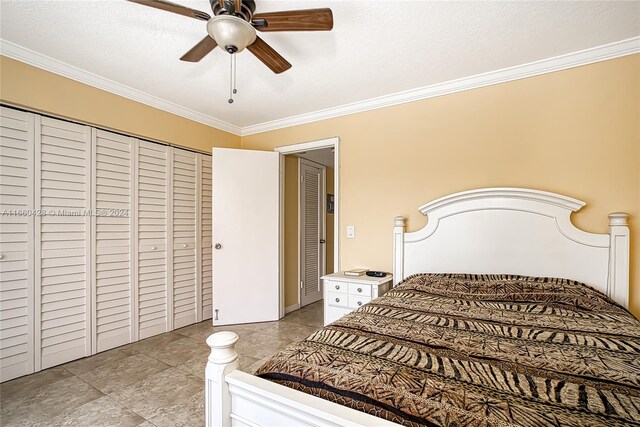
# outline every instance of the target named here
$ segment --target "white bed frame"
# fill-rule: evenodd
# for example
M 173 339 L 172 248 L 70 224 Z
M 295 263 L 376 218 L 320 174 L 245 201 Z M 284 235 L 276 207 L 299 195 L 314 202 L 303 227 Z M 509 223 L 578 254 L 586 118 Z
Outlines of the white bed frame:
M 629 240 L 628 215 L 624 213 L 609 214 L 609 234 L 595 234 L 582 231 L 571 224 L 570 215 L 586 205 L 582 201 L 549 192 L 517 188 L 486 188 L 448 195 L 418 208 L 429 220 L 425 227 L 415 232 L 405 232 L 406 218 L 396 216 L 393 237 L 394 260 L 393 264 L 394 282 L 398 282 L 412 274 L 426 272 L 498 273 L 567 278 L 587 283 L 627 307 L 629 292 Z M 274 383 L 240 371 L 234 346 L 238 338 L 235 333 L 224 331 L 212 335 L 206 340 L 211 349 L 206 369 L 206 426 L 390 426 L 396 424 Z

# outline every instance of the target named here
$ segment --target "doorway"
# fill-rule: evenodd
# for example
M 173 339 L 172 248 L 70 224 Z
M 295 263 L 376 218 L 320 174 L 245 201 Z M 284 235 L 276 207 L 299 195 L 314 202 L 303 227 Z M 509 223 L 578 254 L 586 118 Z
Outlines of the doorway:
M 285 312 L 287 313 L 322 299 L 322 284 L 320 277 L 338 270 L 339 249 L 338 234 L 339 184 L 339 138 L 331 138 L 325 140 L 276 148 L 282 155 L 284 177 L 282 189 L 283 213 L 282 234 Z

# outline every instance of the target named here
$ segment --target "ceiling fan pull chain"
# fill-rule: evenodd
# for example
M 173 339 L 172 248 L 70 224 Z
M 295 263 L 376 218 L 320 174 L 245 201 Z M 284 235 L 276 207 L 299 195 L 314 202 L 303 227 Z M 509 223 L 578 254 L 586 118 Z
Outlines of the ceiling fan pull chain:
M 233 94 L 237 94 L 237 88 L 236 90 L 237 84 L 237 58 L 236 54 L 234 54 L 232 55 L 233 61 Z
M 230 95 L 228 101 L 230 104 L 234 102 L 233 95 L 237 93 L 236 85 L 237 77 L 237 70 L 236 55 L 231 53 L 230 68 Z
M 232 53 L 230 56 L 230 95 L 228 101 L 229 104 L 232 104 L 234 102 L 233 97 L 233 93 L 234 93 L 233 89 L 234 83 L 233 81 L 234 77 L 234 56 Z

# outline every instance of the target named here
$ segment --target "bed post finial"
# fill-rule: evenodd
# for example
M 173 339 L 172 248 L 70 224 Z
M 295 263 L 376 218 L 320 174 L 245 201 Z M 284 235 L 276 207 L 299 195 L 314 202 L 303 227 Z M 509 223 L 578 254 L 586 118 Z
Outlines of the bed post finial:
M 398 216 L 394 218 L 393 247 L 393 282 L 394 286 L 401 281 L 403 277 L 404 255 L 404 237 L 406 221 L 406 217 Z
M 608 294 L 611 298 L 620 303 L 626 308 L 628 308 L 629 298 L 629 274 L 630 264 L 629 255 L 630 233 L 628 225 L 629 214 L 625 213 L 617 212 L 608 215 L 609 219 L 610 239 L 610 256 L 608 280 Z
M 205 403 L 206 427 L 227 427 L 231 426 L 231 397 L 225 375 L 239 367 L 238 356 L 234 346 L 238 339 L 238 335 L 230 331 L 222 331 L 209 336 L 206 341 L 211 349 L 211 353 L 208 357 L 205 373 L 205 380 L 206 384 L 205 391 L 206 396 Z

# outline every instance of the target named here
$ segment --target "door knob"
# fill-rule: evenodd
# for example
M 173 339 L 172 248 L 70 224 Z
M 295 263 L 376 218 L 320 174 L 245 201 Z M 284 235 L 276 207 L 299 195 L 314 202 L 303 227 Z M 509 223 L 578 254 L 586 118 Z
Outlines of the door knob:
M 319 243 L 324 244 L 326 242 L 325 239 L 320 239 Z
M 219 243 L 216 243 L 214 247 L 217 251 L 218 250 L 222 248 L 222 245 Z

